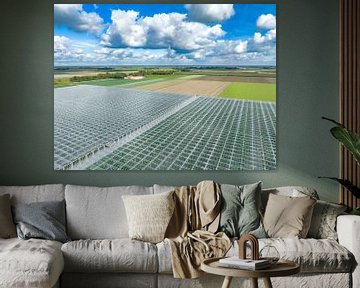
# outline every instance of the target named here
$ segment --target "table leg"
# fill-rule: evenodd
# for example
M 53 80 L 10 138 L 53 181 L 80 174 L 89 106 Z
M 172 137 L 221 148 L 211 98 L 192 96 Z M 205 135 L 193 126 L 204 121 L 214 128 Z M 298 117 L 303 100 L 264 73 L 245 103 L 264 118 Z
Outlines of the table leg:
M 232 277 L 230 276 L 225 276 L 222 286 L 222 288 L 230 288 L 231 280 L 232 282 Z
M 254 288 L 258 288 L 258 279 L 256 278 L 251 278 L 252 283 L 252 287 Z
M 265 288 L 273 288 L 270 278 L 266 277 L 267 278 L 263 278 L 265 286 Z

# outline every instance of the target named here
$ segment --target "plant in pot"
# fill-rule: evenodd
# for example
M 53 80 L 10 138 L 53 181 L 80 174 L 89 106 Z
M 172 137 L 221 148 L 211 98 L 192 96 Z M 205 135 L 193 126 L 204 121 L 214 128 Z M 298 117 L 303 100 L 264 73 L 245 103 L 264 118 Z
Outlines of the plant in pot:
M 358 165 L 360 165 L 360 136 L 354 132 L 349 130 L 342 124 L 330 118 L 323 117 L 321 118 L 336 124 L 336 126 L 330 129 L 330 131 L 334 138 L 335 138 L 344 145 L 345 148 L 350 151 Z M 318 177 L 321 178 L 325 178 L 333 180 L 338 182 L 354 195 L 356 198 L 360 198 L 360 188 L 355 185 L 347 179 L 343 179 L 334 177 Z M 351 214 L 360 215 L 360 206 L 352 210 Z

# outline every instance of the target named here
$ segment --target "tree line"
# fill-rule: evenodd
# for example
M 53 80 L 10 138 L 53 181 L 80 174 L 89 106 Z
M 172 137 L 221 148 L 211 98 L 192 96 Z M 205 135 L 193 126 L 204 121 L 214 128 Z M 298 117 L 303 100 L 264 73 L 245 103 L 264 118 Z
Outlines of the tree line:
M 173 69 L 141 69 L 141 70 L 129 74 L 120 72 L 112 72 L 100 73 L 95 75 L 75 76 L 71 77 L 70 80 L 72 82 L 78 82 L 95 80 L 112 79 L 123 79 L 128 76 L 135 76 L 156 75 L 170 75 L 174 74 L 177 70 Z
M 74 82 L 89 81 L 93 80 L 112 79 L 122 79 L 127 76 L 127 74 L 118 72 L 112 73 L 106 72 L 108 73 L 101 73 L 94 75 L 76 76 L 71 77 L 70 80 L 70 81 Z

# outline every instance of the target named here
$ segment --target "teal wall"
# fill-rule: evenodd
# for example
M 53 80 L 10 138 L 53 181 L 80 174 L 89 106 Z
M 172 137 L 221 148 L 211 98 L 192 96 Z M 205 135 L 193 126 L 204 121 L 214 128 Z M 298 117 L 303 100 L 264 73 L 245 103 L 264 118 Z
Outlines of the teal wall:
M 0 17 L 0 153 L 0 185 L 22 185 L 44 183 L 67 183 L 102 186 L 139 184 L 150 185 L 154 183 L 175 185 L 195 183 L 203 179 L 213 179 L 222 183 L 247 183 L 261 179 L 266 187 L 284 185 L 306 185 L 315 187 L 319 192 L 323 200 L 338 201 L 338 185 L 329 181 L 317 179 L 318 175 L 338 175 L 338 145 L 331 137 L 328 131 L 331 125 L 320 119 L 324 115 L 338 119 L 338 59 L 338 0 L 279 0 L 277 17 L 278 47 L 278 99 L 277 103 L 278 127 L 278 169 L 271 172 L 164 172 L 160 171 L 146 172 L 107 172 L 53 171 L 53 88 L 52 84 L 53 48 L 53 2 L 45 0 L 3 0 L 1 4 Z M 275 1 L 255 1 L 253 2 L 272 3 Z M 62 1 L 76 3 L 82 1 Z

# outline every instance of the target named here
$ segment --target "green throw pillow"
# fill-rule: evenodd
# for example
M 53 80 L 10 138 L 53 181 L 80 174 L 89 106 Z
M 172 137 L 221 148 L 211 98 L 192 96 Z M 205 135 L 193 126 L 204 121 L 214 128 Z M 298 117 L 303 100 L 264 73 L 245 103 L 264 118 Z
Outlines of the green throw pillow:
M 226 233 L 230 237 L 239 237 L 244 234 L 252 234 L 258 238 L 266 238 L 266 234 L 262 224 L 260 213 L 261 182 L 242 186 L 229 185 L 225 184 L 221 185 L 221 189 L 223 198 L 220 221 L 219 230 Z

